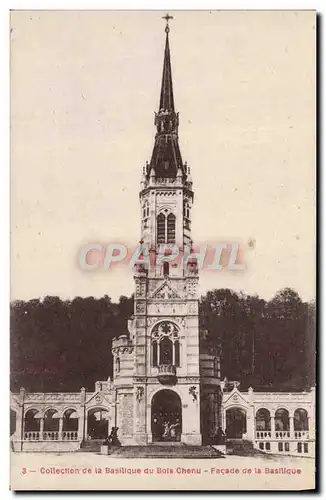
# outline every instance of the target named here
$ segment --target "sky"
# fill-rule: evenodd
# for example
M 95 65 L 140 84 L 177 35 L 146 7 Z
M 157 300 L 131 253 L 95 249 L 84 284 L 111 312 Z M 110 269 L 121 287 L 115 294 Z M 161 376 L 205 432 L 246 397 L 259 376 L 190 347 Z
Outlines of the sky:
M 87 243 L 124 243 L 134 247 L 140 236 L 139 190 L 142 167 L 150 160 L 155 132 L 154 113 L 158 107 L 165 38 L 163 11 L 16 11 L 11 13 L 11 300 L 26 300 L 52 294 L 65 298 L 108 295 L 113 299 L 133 293 L 132 271 L 125 266 L 114 270 L 83 271 L 78 264 L 79 250 Z M 245 271 L 202 271 L 200 279 L 200 293 L 215 288 L 230 288 L 270 299 L 280 288 L 293 287 L 305 301 L 315 297 L 315 17 L 314 11 L 172 11 L 170 42 L 175 104 L 180 114 L 179 136 L 183 159 L 191 166 L 195 196 L 191 236 L 197 245 L 209 242 L 238 242 L 244 249 Z

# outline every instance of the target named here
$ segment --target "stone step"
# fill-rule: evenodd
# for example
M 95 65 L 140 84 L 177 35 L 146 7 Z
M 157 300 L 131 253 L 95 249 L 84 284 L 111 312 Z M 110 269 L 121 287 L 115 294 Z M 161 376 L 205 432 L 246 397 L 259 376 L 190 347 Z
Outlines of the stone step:
M 80 451 L 85 452 L 100 452 L 101 445 L 103 440 L 102 439 L 100 440 L 95 439 L 93 440 L 87 440 L 82 443 L 80 449 Z
M 173 445 L 165 443 L 163 445 L 151 444 L 147 446 L 124 446 L 115 450 L 111 453 L 108 454 L 113 457 L 126 458 L 220 458 L 224 455 L 210 446 L 189 446 L 181 443 L 173 446 Z

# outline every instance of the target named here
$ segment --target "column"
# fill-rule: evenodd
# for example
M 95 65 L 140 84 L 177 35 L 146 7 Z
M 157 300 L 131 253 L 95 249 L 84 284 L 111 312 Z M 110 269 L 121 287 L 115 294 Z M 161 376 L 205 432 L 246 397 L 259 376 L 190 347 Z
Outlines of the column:
M 16 420 L 16 431 L 17 433 L 18 423 L 20 419 L 20 425 L 18 438 L 21 442 L 20 449 L 20 451 L 23 451 L 23 444 L 25 429 L 25 413 L 24 408 L 25 390 L 22 386 L 20 389 L 20 395 L 19 418 L 17 422 Z
M 271 416 L 270 420 L 271 428 L 271 438 L 274 439 L 275 439 L 275 420 L 274 416 Z
M 173 342 L 172 347 L 172 365 L 175 366 L 175 342 Z
M 80 442 L 84 441 L 86 437 L 87 425 L 87 421 L 85 413 L 86 388 L 82 387 L 80 393 L 80 406 L 78 410 L 78 438 L 79 442 Z
M 254 439 L 255 427 L 255 414 L 254 407 L 252 404 L 251 406 L 246 414 L 246 421 L 247 431 L 246 429 L 247 439 L 251 441 L 255 440 Z
M 63 417 L 60 417 L 59 420 L 59 434 L 58 439 L 61 440 L 63 439 L 62 435 L 63 427 Z
M 82 407 L 78 413 L 78 439 L 80 442 L 84 440 L 84 436 L 85 418 L 84 407 Z
M 84 426 L 84 439 L 87 440 L 88 436 L 88 412 L 86 411 L 85 410 Z
M 43 440 L 44 423 L 44 418 L 42 417 L 40 420 L 40 440 Z
M 160 366 L 160 342 L 158 339 L 157 344 L 157 366 Z
M 24 431 L 23 427 L 24 423 L 23 408 L 23 406 L 19 406 L 19 407 L 16 413 L 16 429 L 14 435 L 13 434 L 14 439 L 20 441 L 23 437 Z
M 291 416 L 289 418 L 289 424 L 290 438 L 294 438 L 294 418 L 295 417 Z
M 222 428 L 225 434 L 226 430 L 226 411 L 222 406 L 222 413 L 221 411 L 222 419 Z

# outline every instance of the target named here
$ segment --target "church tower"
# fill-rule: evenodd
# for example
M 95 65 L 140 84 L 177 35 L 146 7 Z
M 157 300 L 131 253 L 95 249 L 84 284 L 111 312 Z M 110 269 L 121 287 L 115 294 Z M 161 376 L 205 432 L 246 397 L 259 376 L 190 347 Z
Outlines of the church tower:
M 114 383 L 116 390 L 116 420 L 123 444 L 148 444 L 158 441 L 179 441 L 196 446 L 202 444 L 201 422 L 201 391 L 206 390 L 201 382 L 201 375 L 206 376 L 200 369 L 198 298 L 198 265 L 192 250 L 191 229 L 191 212 L 194 199 L 190 170 L 182 159 L 178 140 L 179 114 L 175 111 L 169 41 L 169 21 L 172 17 L 166 15 L 164 61 L 159 106 L 155 119 L 156 131 L 152 156 L 143 169 L 139 196 L 141 211 L 141 237 L 139 247 L 139 259 L 135 265 L 134 277 L 135 287 L 134 316 L 129 323 L 130 339 L 123 335 L 113 341 Z M 210 357 L 204 355 L 207 375 L 212 378 L 210 371 Z M 212 389 L 216 392 L 216 384 Z

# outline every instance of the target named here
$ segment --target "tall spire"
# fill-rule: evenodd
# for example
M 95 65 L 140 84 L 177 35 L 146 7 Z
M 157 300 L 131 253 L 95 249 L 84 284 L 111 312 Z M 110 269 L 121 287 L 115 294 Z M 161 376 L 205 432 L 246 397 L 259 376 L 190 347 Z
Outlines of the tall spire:
M 179 117 L 174 108 L 174 102 L 172 78 L 169 41 L 169 20 L 173 18 L 168 14 L 162 18 L 166 20 L 166 25 L 165 29 L 166 37 L 163 68 L 159 110 L 155 115 L 155 123 L 157 131 L 151 160 L 146 172 L 147 178 L 151 175 L 157 178 L 176 178 L 180 168 L 184 179 L 187 175 L 186 170 L 183 164 L 178 141 L 178 133 Z
M 173 91 L 172 76 L 170 56 L 169 39 L 169 33 L 170 29 L 168 23 L 170 19 L 173 19 L 173 17 L 168 14 L 162 18 L 167 20 L 166 29 L 165 27 L 166 37 L 165 50 L 164 59 L 161 90 L 159 110 L 163 110 L 174 111 L 174 102 Z

